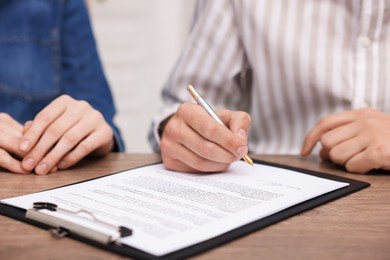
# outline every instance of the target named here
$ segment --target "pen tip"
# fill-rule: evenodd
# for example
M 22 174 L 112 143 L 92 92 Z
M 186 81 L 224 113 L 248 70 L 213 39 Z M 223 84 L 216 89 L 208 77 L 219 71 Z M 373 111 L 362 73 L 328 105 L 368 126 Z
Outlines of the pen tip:
M 247 155 L 246 154 L 243 158 L 245 162 L 253 166 L 254 164 L 253 165 L 253 160 Z

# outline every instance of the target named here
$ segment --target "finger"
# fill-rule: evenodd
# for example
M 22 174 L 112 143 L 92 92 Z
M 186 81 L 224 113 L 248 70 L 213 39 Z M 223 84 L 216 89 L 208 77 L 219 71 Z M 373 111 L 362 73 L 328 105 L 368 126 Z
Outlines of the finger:
M 99 147 L 103 146 L 111 142 L 112 142 L 112 136 L 113 135 L 109 136 L 110 131 L 106 130 L 101 130 L 92 133 L 83 140 L 70 152 L 59 162 L 58 167 L 60 169 L 64 169 L 68 168 L 72 166 L 78 162 L 83 158 L 94 151 Z
M 58 171 L 58 167 L 57 166 L 53 167 L 50 171 L 50 173 L 53 173 Z
M 217 172 L 226 170 L 230 164 L 226 164 L 220 163 L 213 161 L 208 160 L 192 152 L 182 145 L 179 144 L 174 146 L 173 150 L 171 146 L 166 146 L 162 157 L 165 167 L 171 170 L 179 171 L 181 170 L 185 171 L 198 172 Z M 178 160 L 182 163 L 177 163 Z
M 193 129 L 206 139 L 217 144 L 240 158 L 247 154 L 248 150 L 247 143 L 246 141 L 238 137 L 227 128 L 227 127 L 220 124 L 203 110 L 200 106 L 188 103 L 180 105 L 177 111 L 178 117 L 182 119 Z
M 21 137 L 23 126 L 20 124 L 10 116 L 9 115 L 4 113 L 0 113 L 0 134 L 5 135 L 16 135 Z
M 50 126 L 39 142 L 28 157 L 32 157 L 35 160 L 40 161 L 35 170 L 36 174 L 45 174 L 56 165 L 57 165 L 62 158 L 70 151 L 74 148 L 84 139 L 93 132 L 95 125 L 96 120 L 101 120 L 101 118 L 96 118 L 101 114 L 93 113 L 77 122 L 77 121 L 71 122 L 72 118 L 66 118 L 66 117 L 62 120 L 58 120 L 58 127 L 53 124 L 53 126 Z M 35 150 L 40 151 L 47 148 L 46 145 L 52 146 L 56 140 L 60 139 L 49 152 L 44 154 L 44 158 L 40 160 L 39 155 L 32 154 Z M 52 129 L 61 129 L 59 130 L 54 130 L 54 133 L 58 133 L 62 136 L 58 136 L 50 134 Z M 95 142 L 96 148 L 99 147 L 100 142 Z M 68 127 L 70 127 L 66 132 L 62 133 Z M 44 145 L 41 149 L 40 147 L 42 142 L 43 146 Z M 73 125 L 65 125 L 69 123 Z M 49 136 L 47 141 L 46 136 Z
M 19 148 L 23 151 L 28 152 L 33 147 L 34 147 L 47 128 L 58 118 L 65 112 L 66 108 L 65 104 L 68 97 L 62 96 L 58 98 L 51 103 L 40 112 L 38 113 L 33 122 L 25 133 L 20 144 L 19 143 Z
M 22 168 L 21 165 L 20 161 L 19 161 L 12 157 L 9 153 L 2 149 L 0 149 L 0 167 L 8 170 L 12 172 L 21 174 L 25 174 L 29 173 Z
M 25 134 L 31 126 L 33 122 L 34 121 L 28 120 L 30 121 L 26 121 L 23 127 L 23 134 Z
M 358 137 L 360 138 L 352 138 L 336 145 L 329 152 L 329 157 L 331 161 L 337 164 L 341 165 L 345 165 L 347 161 L 364 150 L 364 149 L 368 147 L 368 143 L 367 142 L 363 137 Z
M 222 163 L 230 163 L 238 159 L 238 157 L 215 143 L 208 140 L 204 138 L 183 122 L 172 118 L 168 125 L 163 133 L 163 138 L 164 140 L 172 143 L 176 142 L 188 148 L 189 150 L 206 159 Z
M 8 152 L 18 156 L 18 157 L 22 157 L 26 154 L 24 152 L 20 151 L 17 144 L 19 143 L 22 137 L 22 136 L 21 132 L 13 128 L 11 129 L 8 125 L 4 125 L 0 130 L 0 148 L 5 150 Z
M 169 170 L 183 172 L 200 173 L 200 171 L 190 167 L 179 160 L 171 158 L 164 158 L 163 161 L 164 166 Z
M 13 129 L 15 129 L 19 131 L 21 131 L 23 128 L 21 124 L 10 116 L 9 114 L 2 112 L 0 112 L 0 122 L 3 126 L 5 124 L 9 126 Z
M 368 151 L 366 150 L 368 149 L 364 150 L 352 157 L 346 162 L 345 167 L 346 168 L 348 172 L 363 174 L 368 172 L 373 169 L 377 169 L 377 163 L 368 156 Z
M 323 147 L 327 148 L 327 150 L 330 150 L 337 145 L 356 136 L 358 131 L 356 126 L 352 123 L 348 124 L 345 124 L 330 130 L 322 135 L 320 139 L 320 141 Z
M 22 163 L 23 168 L 30 171 L 37 166 L 36 173 L 41 174 L 45 174 L 57 163 L 52 161 L 48 162 L 42 159 L 49 154 L 53 157 L 58 157 L 60 158 L 72 148 L 71 144 L 75 145 L 77 143 L 87 134 L 92 130 L 89 126 L 89 124 L 83 124 L 88 128 L 86 133 L 79 128 L 75 131 L 71 131 L 68 135 L 67 133 L 59 148 L 57 142 L 61 141 L 63 135 L 75 125 L 77 124 L 79 119 L 69 113 L 65 113 L 55 120 L 45 131 L 40 139 L 25 157 Z
M 5 113 L 0 113 L 0 123 L 2 126 L 1 132 L 2 131 L 5 129 L 12 129 L 12 132 L 8 132 L 6 133 L 11 133 L 14 131 L 18 132 L 22 132 L 23 127 L 19 122 L 12 118 L 9 114 Z
M 221 119 L 234 134 L 247 141 L 248 138 L 247 133 L 248 133 L 251 122 L 251 118 L 249 114 L 245 112 L 237 111 L 232 113 L 232 112 L 227 110 L 223 110 L 218 112 L 219 115 Z
M 301 151 L 301 156 L 306 156 L 310 154 L 315 145 L 320 139 L 322 135 L 330 130 L 351 122 L 356 118 L 357 114 L 355 111 L 344 112 L 338 113 L 322 118 L 312 130 L 305 137 Z

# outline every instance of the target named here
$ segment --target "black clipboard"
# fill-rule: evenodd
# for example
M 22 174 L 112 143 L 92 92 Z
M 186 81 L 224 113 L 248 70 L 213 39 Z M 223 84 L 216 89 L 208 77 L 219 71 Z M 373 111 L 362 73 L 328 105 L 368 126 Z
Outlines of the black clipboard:
M 254 160 L 254 163 L 287 169 L 318 177 L 336 181 L 345 182 L 350 184 L 345 187 L 298 204 L 269 216 L 245 225 L 218 236 L 212 238 L 163 256 L 158 257 L 129 246 L 122 246 L 114 243 L 110 244 L 102 244 L 73 233 L 68 234 L 66 236 L 99 248 L 137 259 L 183 259 L 201 253 L 239 238 L 293 216 L 316 207 L 358 191 L 371 186 L 368 183 L 352 179 L 314 171 L 258 160 Z M 44 229 L 50 230 L 51 226 L 26 218 L 26 210 L 0 203 L 0 214 Z M 97 178 L 104 178 L 104 176 Z

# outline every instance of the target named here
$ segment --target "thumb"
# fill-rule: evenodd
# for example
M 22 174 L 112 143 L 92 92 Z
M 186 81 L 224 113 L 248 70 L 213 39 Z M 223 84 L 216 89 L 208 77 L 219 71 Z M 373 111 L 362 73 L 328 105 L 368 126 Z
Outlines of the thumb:
M 32 124 L 34 122 L 30 120 L 28 121 L 26 121 L 23 127 L 23 134 L 28 131 L 28 130 Z

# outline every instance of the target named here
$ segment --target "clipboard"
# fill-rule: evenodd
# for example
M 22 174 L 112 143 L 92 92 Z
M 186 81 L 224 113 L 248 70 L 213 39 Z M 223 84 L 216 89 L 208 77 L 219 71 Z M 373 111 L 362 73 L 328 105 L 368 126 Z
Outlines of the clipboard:
M 138 259 L 183 259 L 201 253 L 239 238 L 293 216 L 316 207 L 371 186 L 369 183 L 324 173 L 284 165 L 257 160 L 254 160 L 255 163 L 281 168 L 287 169 L 318 177 L 331 180 L 350 183 L 345 187 L 295 205 L 271 215 L 227 232 L 223 234 L 210 239 L 163 256 L 158 257 L 129 246 L 116 243 L 114 238 L 107 242 L 107 243 L 93 239 L 91 236 L 87 236 L 73 232 L 68 232 L 66 236 L 99 248 L 130 257 Z M 26 217 L 26 210 L 0 203 L 0 214 L 12 218 L 44 229 L 51 230 L 54 225 L 49 225 L 42 219 L 39 220 Z M 126 235 L 131 235 L 131 229 L 126 229 L 122 235 L 118 226 L 119 236 Z

